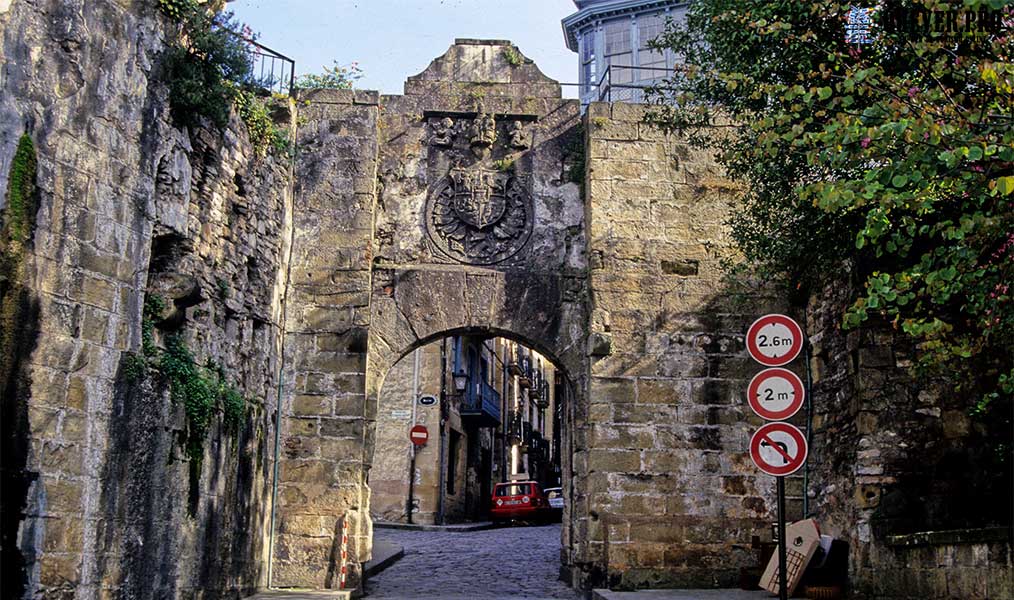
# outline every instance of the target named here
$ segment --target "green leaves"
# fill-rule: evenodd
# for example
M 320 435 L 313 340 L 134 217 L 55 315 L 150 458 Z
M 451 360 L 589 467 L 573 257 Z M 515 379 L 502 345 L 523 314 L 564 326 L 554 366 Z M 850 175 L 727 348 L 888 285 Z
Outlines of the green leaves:
M 691 5 L 686 27 L 668 30 L 665 43 L 694 67 L 677 71 L 671 84 L 681 95 L 657 98 L 656 124 L 685 134 L 701 146 L 716 150 L 730 175 L 750 183 L 741 212 L 732 219 L 733 237 L 755 271 L 780 279 L 793 289 L 802 284 L 817 289 L 841 274 L 842 265 L 853 265 L 857 280 L 865 283 L 841 321 L 844 327 L 856 327 L 871 319 L 886 319 L 913 337 L 919 348 L 919 363 L 929 372 L 942 372 L 967 389 L 1011 399 L 999 385 L 999 376 L 1013 369 L 1014 313 L 1009 287 L 1014 279 L 1014 54 L 1014 37 L 970 37 L 954 46 L 912 31 L 897 31 L 856 52 L 842 41 L 841 24 L 846 5 L 775 2 L 771 0 L 702 0 Z M 718 114 L 738 125 L 732 134 L 707 127 Z
M 1001 195 L 1009 195 L 1014 193 L 1014 176 L 1005 176 L 996 179 L 993 183 L 993 190 Z

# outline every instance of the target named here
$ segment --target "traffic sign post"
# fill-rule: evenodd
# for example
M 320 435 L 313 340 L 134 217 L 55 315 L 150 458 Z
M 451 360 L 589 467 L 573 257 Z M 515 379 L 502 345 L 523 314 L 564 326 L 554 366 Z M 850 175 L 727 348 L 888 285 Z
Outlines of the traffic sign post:
M 788 596 L 787 567 L 787 552 L 786 529 L 785 502 L 785 488 L 783 475 L 776 477 L 777 497 L 778 529 L 779 541 L 778 545 L 779 561 L 779 600 L 787 600 Z
M 804 345 L 803 330 L 795 320 L 780 314 L 770 314 L 758 318 L 747 330 L 746 343 L 749 354 L 754 360 L 768 368 L 755 375 L 749 384 L 747 396 L 750 407 L 758 416 L 773 422 L 765 424 L 752 436 L 749 447 L 752 460 L 761 471 L 775 477 L 777 493 L 779 599 L 787 600 L 788 592 L 785 499 L 784 477 L 796 472 L 805 462 L 808 448 L 806 438 L 799 429 L 788 423 L 779 422 L 792 417 L 800 410 L 806 395 L 800 378 L 792 372 L 780 367 L 789 363 L 799 355 Z
M 799 429 L 788 423 L 774 422 L 762 426 L 752 437 L 750 443 L 750 453 L 754 463 L 762 471 L 776 477 L 777 488 L 779 573 L 779 600 L 787 600 L 787 585 L 785 495 L 784 477 L 798 470 L 805 461 L 808 449 L 805 438 Z
M 772 476 L 783 477 L 792 474 L 800 468 L 805 461 L 807 453 L 807 444 L 804 436 L 798 428 L 791 424 L 778 422 L 764 424 L 752 437 L 750 443 L 750 453 L 754 463 L 760 470 Z

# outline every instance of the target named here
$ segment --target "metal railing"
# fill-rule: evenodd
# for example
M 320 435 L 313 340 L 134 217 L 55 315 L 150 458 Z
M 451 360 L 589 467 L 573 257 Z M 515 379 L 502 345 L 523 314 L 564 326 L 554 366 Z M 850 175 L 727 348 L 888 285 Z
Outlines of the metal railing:
M 645 90 L 662 82 L 673 73 L 674 69 L 659 67 L 650 67 L 615 65 L 609 65 L 596 85 L 598 89 L 598 102 L 622 102 L 641 103 L 645 101 Z
M 291 95 L 295 85 L 295 64 L 294 60 L 276 51 L 257 42 L 252 38 L 232 30 L 224 29 L 230 34 L 243 41 L 247 48 L 248 58 L 250 67 L 248 83 L 272 93 Z
M 480 380 L 469 386 L 463 397 L 459 412 L 463 416 L 478 416 L 499 423 L 501 415 L 500 410 L 500 393 L 484 380 Z

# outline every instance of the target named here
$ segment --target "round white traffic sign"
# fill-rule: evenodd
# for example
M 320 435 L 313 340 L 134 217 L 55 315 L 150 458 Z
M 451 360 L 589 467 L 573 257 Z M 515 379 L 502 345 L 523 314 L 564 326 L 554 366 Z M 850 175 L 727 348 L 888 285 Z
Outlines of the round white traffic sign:
M 770 368 L 762 371 L 753 377 L 748 387 L 747 399 L 752 410 L 759 416 L 767 420 L 778 421 L 790 418 L 798 412 L 804 402 L 805 394 L 802 382 L 796 374 L 784 368 Z
M 796 358 L 802 349 L 803 343 L 803 335 L 801 327 L 792 318 L 779 314 L 770 314 L 759 318 L 748 329 L 746 343 L 749 354 L 755 360 L 765 366 L 783 366 Z
M 750 443 L 750 454 L 756 466 L 765 473 L 778 477 L 790 475 L 800 468 L 806 460 L 807 452 L 807 446 L 805 438 L 799 429 L 789 423 L 768 423 L 760 428 L 752 437 Z

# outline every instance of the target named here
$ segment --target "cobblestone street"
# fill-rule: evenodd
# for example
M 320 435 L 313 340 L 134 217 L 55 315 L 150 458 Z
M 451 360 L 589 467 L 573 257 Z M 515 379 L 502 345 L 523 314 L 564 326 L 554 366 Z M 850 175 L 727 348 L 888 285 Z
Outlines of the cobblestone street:
M 560 525 L 532 527 L 513 527 L 471 532 L 434 532 L 403 530 L 375 529 L 375 539 L 389 541 L 404 547 L 404 557 L 369 581 L 366 587 L 367 597 L 371 599 L 429 598 L 482 599 L 504 598 L 575 599 L 582 597 L 559 580 Z

